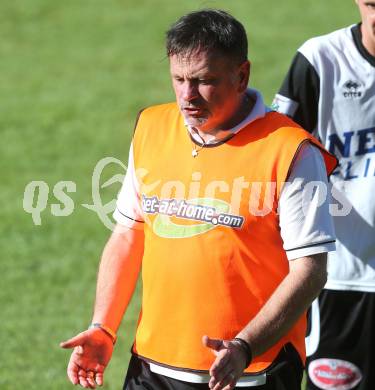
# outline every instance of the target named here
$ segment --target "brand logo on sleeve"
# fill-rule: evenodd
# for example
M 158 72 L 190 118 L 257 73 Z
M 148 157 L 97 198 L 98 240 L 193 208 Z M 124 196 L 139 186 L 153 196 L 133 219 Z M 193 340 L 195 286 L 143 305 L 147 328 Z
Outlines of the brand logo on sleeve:
M 362 380 L 362 374 L 358 367 L 352 363 L 347 361 L 336 359 L 329 359 L 323 358 L 312 361 L 309 365 L 308 370 L 309 376 L 314 385 L 324 390 L 330 389 L 331 390 L 349 390 L 353 388 Z

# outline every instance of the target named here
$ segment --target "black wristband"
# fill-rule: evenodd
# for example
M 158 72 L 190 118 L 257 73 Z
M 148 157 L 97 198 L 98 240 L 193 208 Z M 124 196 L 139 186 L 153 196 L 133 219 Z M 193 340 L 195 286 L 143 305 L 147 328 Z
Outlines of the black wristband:
M 238 337 L 237 337 L 233 339 L 233 341 L 237 341 L 240 344 L 246 355 L 246 366 L 247 368 L 250 364 L 252 360 L 252 353 L 251 349 L 250 344 L 243 339 Z

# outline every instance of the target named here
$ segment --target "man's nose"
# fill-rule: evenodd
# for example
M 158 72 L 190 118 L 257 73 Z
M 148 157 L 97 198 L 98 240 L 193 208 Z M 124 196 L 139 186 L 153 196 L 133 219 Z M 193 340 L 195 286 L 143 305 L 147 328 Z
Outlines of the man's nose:
M 190 101 L 197 98 L 199 96 L 198 89 L 196 83 L 195 83 L 191 81 L 185 81 L 182 87 L 182 96 L 183 100 L 188 101 Z

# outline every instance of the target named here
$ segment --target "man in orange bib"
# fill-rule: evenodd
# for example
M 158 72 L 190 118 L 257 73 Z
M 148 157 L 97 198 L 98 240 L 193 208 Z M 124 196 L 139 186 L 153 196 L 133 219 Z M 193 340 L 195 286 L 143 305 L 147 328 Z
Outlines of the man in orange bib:
M 326 252 L 334 250 L 334 234 L 329 212 L 329 197 L 327 193 L 327 177 L 336 166 L 336 160 L 311 136 L 288 118 L 265 107 L 260 92 L 247 88 L 251 65 L 247 58 L 247 38 L 243 26 L 228 13 L 218 10 L 203 10 L 185 15 L 173 25 L 167 34 L 167 50 L 176 102 L 154 106 L 143 110 L 139 115 L 129 156 L 129 165 L 114 215 L 118 223 L 104 250 L 99 270 L 94 314 L 90 328 L 62 344 L 64 348 L 74 348 L 68 367 L 68 376 L 72 383 L 91 389 L 103 383 L 103 374 L 112 354 L 118 326 L 132 296 L 138 275 L 142 267 L 142 308 L 124 389 L 230 389 L 237 387 L 252 389 L 300 389 L 304 361 L 305 311 L 326 282 Z

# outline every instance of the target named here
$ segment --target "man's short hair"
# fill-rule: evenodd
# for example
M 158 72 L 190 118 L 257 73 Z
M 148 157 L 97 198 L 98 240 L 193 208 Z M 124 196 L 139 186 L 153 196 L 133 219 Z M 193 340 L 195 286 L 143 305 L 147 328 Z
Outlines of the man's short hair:
M 225 11 L 214 9 L 206 9 L 192 12 L 183 16 L 175 23 L 171 27 L 167 32 L 166 37 L 166 48 L 168 57 L 175 55 L 189 56 L 198 51 L 217 51 L 227 56 L 240 64 L 247 60 L 248 43 L 245 29 L 241 23 Z

